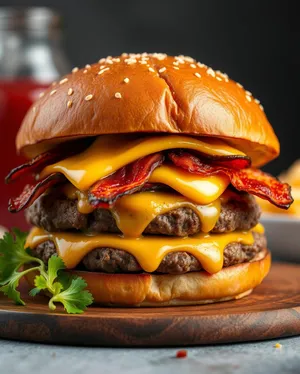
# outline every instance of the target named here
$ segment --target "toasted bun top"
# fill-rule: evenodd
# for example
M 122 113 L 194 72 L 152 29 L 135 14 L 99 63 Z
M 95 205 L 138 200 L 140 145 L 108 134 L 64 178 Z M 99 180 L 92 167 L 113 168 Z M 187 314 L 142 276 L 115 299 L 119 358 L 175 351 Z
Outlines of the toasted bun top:
M 279 155 L 279 142 L 258 100 L 254 99 L 250 92 L 244 90 L 241 85 L 229 79 L 227 75 L 213 70 L 189 57 L 171 57 L 164 54 L 124 54 L 119 57 L 102 59 L 97 63 L 79 70 L 75 68 L 73 72 L 48 88 L 40 99 L 29 110 L 22 124 L 16 140 L 17 150 L 31 158 L 35 155 L 59 142 L 79 137 L 126 133 L 163 133 L 186 134 L 194 136 L 210 136 L 222 138 L 246 153 L 251 157 L 254 165 L 262 165 Z

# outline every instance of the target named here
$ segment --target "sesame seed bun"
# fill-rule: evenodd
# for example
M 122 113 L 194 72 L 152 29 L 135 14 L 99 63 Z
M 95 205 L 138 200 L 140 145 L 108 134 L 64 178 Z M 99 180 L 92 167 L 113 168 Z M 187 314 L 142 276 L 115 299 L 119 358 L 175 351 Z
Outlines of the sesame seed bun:
M 241 298 L 250 294 L 253 289 L 261 283 L 268 273 L 271 265 L 271 256 L 267 249 L 261 252 L 250 262 L 224 268 L 216 274 L 210 275 L 203 271 L 177 275 L 163 274 L 165 275 L 143 273 L 139 274 L 111 274 L 92 272 L 71 270 L 70 273 L 81 277 L 87 282 L 87 287 L 93 295 L 95 303 L 113 306 L 125 306 L 129 307 L 142 306 L 154 306 L 156 307 L 174 305 L 191 305 L 204 304 L 237 299 Z M 29 284 L 34 287 L 34 280 L 35 274 L 29 273 L 26 276 Z
M 250 92 L 244 90 L 241 85 L 229 79 L 227 75 L 213 70 L 189 57 L 170 57 L 163 54 L 125 55 L 119 57 L 102 59 L 97 63 L 81 69 L 74 68 L 73 72 L 48 88 L 42 96 L 29 110 L 18 133 L 16 143 L 18 151 L 28 157 L 32 157 L 60 142 L 75 138 L 105 134 L 136 133 L 169 133 L 216 137 L 225 139 L 232 145 L 243 151 L 251 157 L 254 166 L 263 165 L 278 156 L 279 152 L 278 140 L 264 113 L 263 109 L 258 100 L 253 98 Z

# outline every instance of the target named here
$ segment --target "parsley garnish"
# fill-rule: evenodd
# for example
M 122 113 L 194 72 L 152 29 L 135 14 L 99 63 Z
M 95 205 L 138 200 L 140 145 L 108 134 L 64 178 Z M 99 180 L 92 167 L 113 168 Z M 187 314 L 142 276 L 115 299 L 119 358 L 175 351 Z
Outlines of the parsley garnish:
M 42 290 L 47 291 L 48 294 L 52 295 L 48 305 L 51 310 L 56 310 L 56 303 L 61 303 L 64 307 L 67 313 L 82 313 L 88 305 L 92 304 L 93 298 L 90 292 L 85 289 L 87 284 L 81 277 L 71 276 L 64 272 L 65 266 L 61 258 L 56 255 L 51 256 L 46 267 L 42 260 L 32 256 L 29 249 L 24 249 L 27 234 L 13 228 L 12 233 L 5 233 L 3 238 L 0 241 L 0 290 L 18 305 L 25 305 L 17 288 L 22 277 L 26 274 L 33 271 L 40 272 L 34 279 L 35 288 L 30 291 L 30 296 L 35 296 Z M 25 263 L 27 266 L 26 270 L 20 270 Z

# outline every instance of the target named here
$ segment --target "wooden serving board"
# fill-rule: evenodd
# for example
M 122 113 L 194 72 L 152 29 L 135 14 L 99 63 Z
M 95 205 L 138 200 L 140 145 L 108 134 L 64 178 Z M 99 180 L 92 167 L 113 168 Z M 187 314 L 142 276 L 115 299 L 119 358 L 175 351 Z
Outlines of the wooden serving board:
M 91 307 L 82 315 L 65 315 L 59 307 L 57 312 L 49 312 L 46 299 L 42 296 L 33 299 L 29 297 L 24 298 L 28 304 L 24 307 L 13 305 L 9 300 L 0 297 L 0 338 L 59 344 L 130 347 L 137 346 L 180 346 L 236 342 L 277 338 L 300 334 L 300 265 L 282 264 L 274 264 L 268 278 L 249 296 L 240 300 L 208 305 L 196 306 L 149 308 L 113 308 Z

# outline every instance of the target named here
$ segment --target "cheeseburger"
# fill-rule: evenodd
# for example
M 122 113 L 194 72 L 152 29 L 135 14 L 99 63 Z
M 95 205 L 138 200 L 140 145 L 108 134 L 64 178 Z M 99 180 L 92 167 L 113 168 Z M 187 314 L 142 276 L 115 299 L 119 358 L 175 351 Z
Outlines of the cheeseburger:
M 25 210 L 26 219 L 33 226 L 26 243 L 34 255 L 46 262 L 55 253 L 62 259 L 69 272 L 84 278 L 95 302 L 108 305 L 147 306 L 202 304 L 241 298 L 249 294 L 267 275 L 271 262 L 263 227 L 259 224 L 260 210 L 254 195 L 266 200 L 280 208 L 287 209 L 292 202 L 289 186 L 257 169 L 279 155 L 279 143 L 259 101 L 226 75 L 188 57 L 142 53 L 103 58 L 96 64 L 88 65 L 83 69 L 74 68 L 72 72 L 46 90 L 28 112 L 22 124 L 16 139 L 17 150 L 31 161 L 18 167 L 7 176 L 7 182 L 14 181 L 23 175 L 34 174 L 33 182 L 25 187 L 21 195 L 10 200 L 8 209 L 13 213 Z

